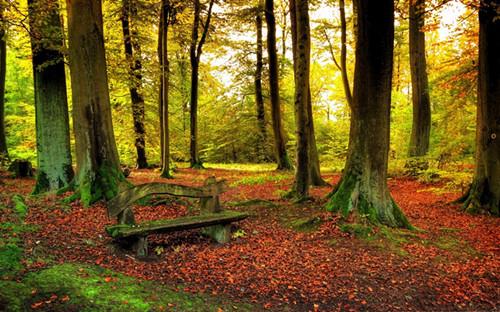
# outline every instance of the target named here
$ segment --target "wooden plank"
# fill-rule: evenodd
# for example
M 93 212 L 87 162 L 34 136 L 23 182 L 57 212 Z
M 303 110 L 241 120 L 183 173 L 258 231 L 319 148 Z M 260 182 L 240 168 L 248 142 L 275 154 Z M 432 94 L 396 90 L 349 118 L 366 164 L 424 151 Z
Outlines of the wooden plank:
M 137 236 L 146 236 L 155 233 L 164 233 L 205 227 L 220 224 L 227 224 L 247 218 L 249 215 L 245 213 L 234 211 L 225 211 L 217 213 L 207 214 L 196 216 L 191 216 L 167 220 L 159 220 L 147 222 L 135 225 L 114 225 L 106 228 L 106 232 L 113 238 L 123 238 Z
M 158 183 L 148 183 L 135 186 L 120 193 L 107 203 L 108 217 L 115 217 L 138 200 L 149 195 L 160 194 L 166 194 L 174 196 L 198 198 L 211 198 L 216 196 L 225 191 L 227 187 L 224 180 L 216 182 L 216 183 L 197 188 L 174 184 Z

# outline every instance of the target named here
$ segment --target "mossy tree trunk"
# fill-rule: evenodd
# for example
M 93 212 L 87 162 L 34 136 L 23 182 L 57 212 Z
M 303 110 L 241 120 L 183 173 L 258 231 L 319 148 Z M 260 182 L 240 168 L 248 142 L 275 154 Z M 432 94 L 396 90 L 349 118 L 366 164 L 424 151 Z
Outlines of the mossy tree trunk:
M 142 74 L 141 49 L 138 40 L 137 32 L 131 24 L 137 21 L 137 8 L 134 0 L 122 0 L 122 12 L 121 19 L 124 42 L 125 54 L 129 67 L 129 90 L 131 97 L 135 139 L 135 146 L 137 155 L 136 164 L 137 168 L 142 169 L 148 167 L 145 148 L 145 128 L 144 123 L 145 113 L 144 111 L 145 107 L 144 98 L 142 94 Z
M 74 129 L 76 142 L 76 149 L 77 171 L 75 182 L 81 199 L 84 205 L 89 205 L 100 199 L 110 199 L 117 194 L 119 185 L 124 178 L 121 172 L 112 123 L 104 45 L 101 0 L 67 0 L 69 38 L 69 56 L 71 75 Z
M 260 160 L 267 160 L 266 144 L 267 140 L 264 99 L 263 94 L 262 82 L 263 64 L 263 19 L 262 15 L 264 9 L 263 0 L 259 0 L 256 9 L 256 59 L 255 82 L 255 97 L 259 137 L 257 149 L 257 153 Z
M 429 144 L 431 123 L 431 112 L 425 49 L 425 33 L 423 29 L 425 22 L 424 16 L 425 8 L 425 0 L 411 0 L 409 7 L 409 35 L 410 63 L 412 86 L 413 120 L 409 151 L 409 157 L 422 156 L 427 154 L 429 148 Z
M 307 95 L 307 104 L 306 111 L 308 120 L 306 129 L 308 140 L 309 165 L 308 163 L 309 171 L 309 181 L 312 186 L 324 186 L 328 184 L 322 179 L 320 169 L 319 156 L 318 154 L 315 136 L 314 119 L 312 105 L 312 100 L 310 86 L 308 86 Z M 296 1 L 294 0 L 289 1 L 291 25 L 292 49 L 294 57 L 294 78 L 297 82 L 297 72 L 296 59 L 299 55 L 297 40 L 298 36 L 297 31 L 297 16 L 295 7 Z
M 411 227 L 408 221 L 390 195 L 387 184 L 387 171 L 389 144 L 390 114 L 393 56 L 394 22 L 394 4 L 392 0 L 356 0 L 358 16 L 358 23 L 353 103 L 351 110 L 351 121 L 348 156 L 342 179 L 330 198 L 327 209 L 331 211 L 338 212 L 346 218 L 350 216 L 377 224 L 383 224 L 393 227 Z
M 2 22 L 0 25 L 0 162 L 4 159 L 8 159 L 8 151 L 6 139 L 5 124 L 5 93 L 6 71 L 6 35 L 5 26 Z M 3 4 L 0 2 L 0 20 L 3 20 L 3 14 L 5 9 Z
M 58 2 L 51 0 L 28 0 L 29 14 L 34 81 L 36 121 L 37 155 L 38 168 L 37 175 L 37 181 L 33 192 L 36 194 L 48 191 L 53 191 L 68 186 L 73 179 L 72 156 L 71 158 L 69 123 L 64 58 L 62 53 L 63 43 L 63 35 Z
M 500 97 L 500 21 L 498 13 L 500 6 L 500 0 L 487 0 L 482 2 L 479 11 L 479 68 L 478 91 L 476 144 L 476 168 L 473 182 L 464 202 L 464 210 L 475 213 L 484 212 L 500 217 Z
M 161 171 L 160 176 L 164 178 L 172 178 L 170 171 L 170 147 L 169 124 L 169 77 L 170 79 L 169 71 L 168 46 L 168 28 L 170 20 L 170 4 L 169 0 L 162 0 L 160 12 L 159 41 L 158 52 L 160 67 L 160 112 L 161 158 Z
M 207 37 L 209 30 L 214 0 L 210 0 L 208 9 L 206 19 L 202 26 L 202 33 L 199 39 L 199 28 L 202 23 L 201 14 L 202 8 L 199 0 L 194 0 L 194 16 L 190 49 L 191 73 L 191 87 L 190 110 L 190 164 L 191 168 L 199 169 L 204 167 L 199 157 L 198 144 L 198 119 L 197 115 L 198 111 L 199 67 L 202 49 Z
M 279 76 L 278 59 L 276 47 L 276 23 L 274 11 L 274 0 L 265 0 L 265 18 L 267 26 L 267 44 L 269 68 L 269 75 L 271 106 L 272 123 L 274 136 L 277 167 L 278 170 L 290 170 L 294 168 L 288 156 L 286 148 L 284 131 L 282 123 L 280 102 L 279 85 Z

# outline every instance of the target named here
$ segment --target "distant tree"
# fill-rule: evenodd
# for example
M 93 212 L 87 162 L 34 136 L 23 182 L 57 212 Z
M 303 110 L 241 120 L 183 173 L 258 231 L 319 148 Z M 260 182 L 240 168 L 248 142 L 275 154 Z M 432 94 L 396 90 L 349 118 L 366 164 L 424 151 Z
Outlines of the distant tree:
M 500 217 L 500 87 L 500 16 L 499 12 L 500 0 L 486 0 L 480 2 L 479 15 L 479 70 L 476 139 L 476 169 L 473 181 L 469 191 L 463 198 L 465 210 L 471 212 L 485 212 Z
M 4 19 L 4 12 L 5 8 L 2 1 L 0 3 L 0 162 L 4 159 L 8 158 L 8 151 L 6 139 L 5 126 L 5 93 L 6 71 L 6 35 Z
M 311 121 L 308 114 L 308 107 L 310 95 L 309 74 L 310 76 L 310 32 L 308 6 L 308 0 L 290 0 L 290 11 L 292 30 L 294 62 L 295 92 L 295 112 L 297 139 L 297 149 L 296 166 L 294 188 L 294 195 L 299 199 L 303 199 L 307 198 L 309 194 L 310 178 L 310 168 L 309 163 L 310 143 Z
M 425 0 L 409 0 L 409 37 L 410 63 L 412 86 L 413 120 L 412 128 L 409 151 L 409 156 L 423 156 L 427 154 L 429 148 L 429 144 L 431 123 L 431 113 L 429 91 L 427 71 L 425 47 L 425 33 L 423 28 L 425 24 Z
M 132 111 L 135 136 L 135 146 L 137 155 L 136 164 L 137 168 L 142 169 L 148 167 L 145 148 L 145 132 L 144 119 L 145 115 L 144 108 L 144 98 L 142 92 L 142 72 L 141 49 L 140 45 L 138 41 L 138 36 L 136 28 L 132 23 L 137 22 L 137 7 L 136 0 L 122 0 L 121 20 L 125 52 L 125 56 L 129 67 L 129 80 L 128 84 L 132 105 Z
M 265 0 L 265 17 L 267 25 L 267 44 L 269 68 L 269 80 L 270 86 L 271 108 L 272 121 L 275 143 L 277 165 L 277 170 L 291 170 L 293 167 L 287 153 L 286 148 L 283 128 L 282 123 L 280 103 L 279 86 L 279 76 L 278 59 L 276 47 L 276 24 L 274 12 L 274 0 Z
M 264 99 L 263 94 L 262 80 L 263 66 L 263 18 L 262 16 L 264 8 L 263 0 L 258 0 L 258 4 L 255 12 L 256 16 L 255 20 L 256 30 L 256 58 L 255 81 L 255 98 L 257 115 L 257 119 L 259 130 L 259 140 L 258 145 L 259 157 L 265 157 L 265 144 L 267 140 Z
M 50 0 L 28 0 L 28 5 L 34 79 L 36 122 L 37 154 L 38 169 L 37 174 L 37 181 L 34 189 L 34 193 L 56 190 L 69 185 L 74 176 L 70 146 L 70 136 L 64 58 L 62 53 L 63 43 L 63 34 L 58 1 Z
M 306 132 L 308 143 L 308 148 L 309 158 L 308 162 L 309 178 L 309 184 L 316 186 L 324 186 L 328 184 L 322 179 L 320 169 L 319 157 L 317 149 L 314 124 L 314 120 L 309 79 L 309 74 L 308 72 L 307 81 L 308 86 L 307 95 L 306 111 L 307 115 Z M 289 5 L 290 9 L 292 44 L 292 50 L 294 57 L 294 78 L 296 82 L 301 79 L 297 76 L 302 75 L 298 70 L 297 64 L 301 62 L 300 57 L 306 57 L 308 58 L 307 62 L 310 63 L 310 43 L 306 51 L 308 54 L 303 56 L 300 54 L 298 41 L 297 38 L 304 36 L 308 37 L 310 41 L 310 27 L 307 24 L 307 35 L 302 34 L 298 34 L 298 25 L 299 19 L 297 15 L 297 8 L 295 7 L 297 4 L 295 0 L 290 0 Z M 300 21 L 305 23 L 305 20 Z M 308 14 L 308 7 L 307 9 L 307 16 Z
M 387 184 L 387 170 L 390 133 L 390 114 L 392 79 L 394 27 L 394 0 L 356 0 L 358 18 L 353 103 L 351 107 L 351 123 L 348 156 L 341 181 L 332 194 L 327 206 L 328 210 L 340 213 L 345 218 L 352 214 L 355 218 L 366 219 L 375 224 L 383 224 L 393 227 L 412 227 L 390 195 Z
M 168 55 L 168 31 L 171 11 L 170 2 L 169 0 L 162 0 L 160 11 L 160 21 L 158 47 L 158 53 L 160 68 L 160 118 L 161 152 L 161 171 L 160 176 L 164 178 L 171 178 L 170 171 L 170 146 L 169 123 L 169 73 L 170 69 Z
M 202 168 L 203 166 L 198 154 L 198 137 L 197 128 L 198 122 L 197 118 L 198 108 L 198 96 L 199 74 L 199 66 L 202 53 L 202 49 L 207 37 L 209 30 L 214 0 L 209 0 L 207 15 L 204 23 L 201 16 L 202 8 L 200 0 L 193 0 L 194 6 L 194 16 L 190 49 L 191 73 L 191 87 L 190 110 L 190 128 L 191 132 L 190 143 L 190 164 L 192 168 Z M 199 33 L 200 23 L 202 26 L 202 33 L 200 38 Z
M 124 180 L 120 167 L 119 159 L 115 141 L 111 115 L 104 44 L 101 0 L 67 0 L 69 44 L 69 53 L 73 106 L 74 131 L 76 142 L 76 152 L 77 170 L 75 182 L 77 191 L 84 205 L 88 205 L 102 198 L 109 199 L 115 196 L 119 189 L 120 182 Z

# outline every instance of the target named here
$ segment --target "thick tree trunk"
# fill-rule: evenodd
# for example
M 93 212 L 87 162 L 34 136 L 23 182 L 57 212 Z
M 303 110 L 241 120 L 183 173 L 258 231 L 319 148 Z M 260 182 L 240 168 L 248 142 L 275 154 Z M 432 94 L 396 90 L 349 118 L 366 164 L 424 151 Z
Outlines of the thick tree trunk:
M 33 192 L 36 194 L 48 191 L 53 191 L 68 186 L 73 178 L 73 172 L 70 145 L 69 119 L 68 112 L 64 58 L 62 53 L 63 43 L 63 33 L 59 11 L 58 1 L 46 0 L 28 0 L 31 37 L 32 58 L 34 77 L 37 145 L 37 160 L 38 164 L 37 181 Z
M 308 198 L 309 192 L 310 176 L 309 156 L 310 123 L 308 111 L 308 107 L 310 96 L 309 80 L 310 70 L 310 35 L 308 5 L 308 0 L 290 0 L 290 11 L 292 30 L 292 37 L 296 37 L 293 41 L 294 59 L 295 95 L 295 115 L 297 131 L 297 155 L 294 188 L 295 196 L 300 199 Z M 297 41 L 300 37 L 300 42 Z
M 322 179 L 320 169 L 319 156 L 317 150 L 315 135 L 312 102 L 310 87 L 308 87 L 307 98 L 307 113 L 308 123 L 307 129 L 309 157 L 309 181 L 312 186 L 324 186 L 328 184 Z M 292 41 L 292 50 L 294 57 L 294 78 L 297 82 L 297 72 L 296 59 L 299 55 L 297 41 L 297 22 L 298 22 L 295 8 L 296 0 L 289 0 L 290 12 Z
M 411 0 L 409 8 L 409 36 L 410 62 L 412 86 L 413 120 L 409 151 L 410 157 L 427 155 L 429 145 L 431 122 L 431 116 L 430 101 L 428 83 L 428 78 L 426 70 L 425 39 L 425 33 L 423 30 L 424 22 L 425 0 Z
M 142 86 L 142 65 L 140 53 L 140 46 L 137 40 L 137 35 L 135 31 L 131 29 L 130 24 L 137 20 L 137 9 L 132 0 L 122 0 L 122 14 L 121 18 L 124 41 L 125 55 L 129 65 L 129 90 L 131 97 L 134 128 L 135 136 L 135 145 L 137 154 L 136 167 L 142 169 L 148 167 L 145 148 L 145 130 L 144 121 L 145 115 L 144 108 L 145 110 L 144 98 L 141 92 Z
M 389 144 L 390 114 L 393 56 L 394 22 L 394 4 L 392 0 L 356 0 L 358 12 L 358 24 L 353 104 L 351 108 L 351 124 L 348 156 L 342 180 L 332 195 L 327 206 L 328 210 L 341 213 L 346 219 L 350 214 L 356 219 L 366 219 L 375 224 L 383 224 L 393 227 L 411 227 L 405 216 L 394 202 L 389 192 L 387 184 L 387 171 Z
M 271 101 L 271 111 L 276 153 L 276 158 L 278 166 L 277 170 L 291 170 L 293 167 L 287 153 L 286 148 L 282 123 L 280 103 L 279 86 L 278 60 L 276 46 L 276 24 L 274 12 L 274 0 L 265 0 L 265 16 L 267 27 L 267 45 L 269 64 L 270 95 Z
M 8 159 L 8 151 L 6 139 L 5 124 L 5 92 L 6 70 L 6 42 L 4 25 L 0 25 L 0 164 L 3 159 Z M 3 15 L 4 7 L 0 3 L 0 19 L 3 20 Z
M 477 213 L 482 211 L 500 217 L 500 57 L 500 22 L 497 11 L 500 6 L 500 0 L 487 0 L 482 2 L 479 12 L 479 22 L 480 26 L 479 37 L 479 69 L 476 143 L 476 169 L 474 179 L 468 194 L 465 198 L 464 207 L 466 211 Z
M 170 148 L 169 125 L 169 76 L 168 41 L 168 32 L 170 8 L 169 0 L 162 0 L 162 5 L 160 14 L 159 41 L 159 46 L 158 53 L 161 72 L 160 79 L 160 114 L 161 146 L 161 172 L 160 176 L 164 178 L 171 178 L 170 169 Z
M 77 174 L 75 179 L 80 197 L 84 205 L 88 205 L 102 198 L 109 199 L 117 194 L 120 182 L 124 180 L 121 170 L 112 125 L 104 45 L 101 4 L 101 0 L 67 0 L 69 39 L 69 50 L 73 106 L 73 116 L 76 145 Z
M 258 6 L 256 10 L 256 30 L 257 34 L 256 51 L 256 56 L 255 87 L 255 96 L 258 126 L 259 130 L 259 139 L 257 145 L 258 157 L 262 160 L 266 160 L 267 158 L 266 148 L 267 136 L 265 118 L 265 111 L 263 94 L 262 87 L 263 58 L 263 21 L 262 17 L 263 7 L 263 0 L 259 0 Z

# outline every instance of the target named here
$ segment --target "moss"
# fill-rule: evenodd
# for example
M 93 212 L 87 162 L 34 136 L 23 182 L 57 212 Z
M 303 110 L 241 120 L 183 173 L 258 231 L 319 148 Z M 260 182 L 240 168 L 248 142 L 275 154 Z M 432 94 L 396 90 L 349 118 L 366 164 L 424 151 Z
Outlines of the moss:
M 20 195 L 14 195 L 12 198 L 12 200 L 14 204 L 14 210 L 19 217 L 19 219 L 20 217 L 23 221 L 26 216 L 28 212 L 28 208 L 26 204 L 25 203 L 24 198 Z
M 36 177 L 36 183 L 32 193 L 34 195 L 40 194 L 50 190 L 50 183 L 48 179 L 47 174 L 43 171 L 39 170 Z
M 236 310 L 241 311 L 251 311 L 255 309 L 247 305 L 235 305 L 222 298 L 215 298 L 202 295 L 192 295 L 179 291 L 175 291 L 152 282 L 142 281 L 95 266 L 91 266 L 72 264 L 64 264 L 27 275 L 22 284 L 10 282 L 2 283 L 5 287 L 0 288 L 0 300 L 5 306 L 7 311 L 18 311 L 27 308 L 36 303 L 40 304 L 39 308 L 52 311 L 152 311 L 172 310 L 177 311 L 216 311 L 220 308 L 226 311 Z
M 346 224 L 341 224 L 339 227 L 342 232 L 351 234 L 358 238 L 365 238 L 365 239 L 373 235 L 374 231 L 372 227 L 368 225 L 361 224 L 355 223 L 344 223 Z
M 103 163 L 97 170 L 95 176 L 89 173 L 80 178 L 78 182 L 77 192 L 75 192 L 75 196 L 79 196 L 80 199 L 85 207 L 87 207 L 99 200 L 104 199 L 108 200 L 116 196 L 119 191 L 120 184 L 126 182 L 126 180 L 119 168 L 115 168 L 109 164 Z
M 0 242 L 0 277 L 4 278 L 3 277 L 15 275 L 17 272 L 23 268 L 20 262 L 22 258 L 23 251 L 17 244 L 18 242 L 11 240 L 6 241 L 2 239 Z
M 288 223 L 289 227 L 290 227 L 296 231 L 301 232 L 311 232 L 317 230 L 318 228 L 321 224 L 321 218 L 317 217 L 305 217 L 307 218 L 302 218 L 293 220 Z

